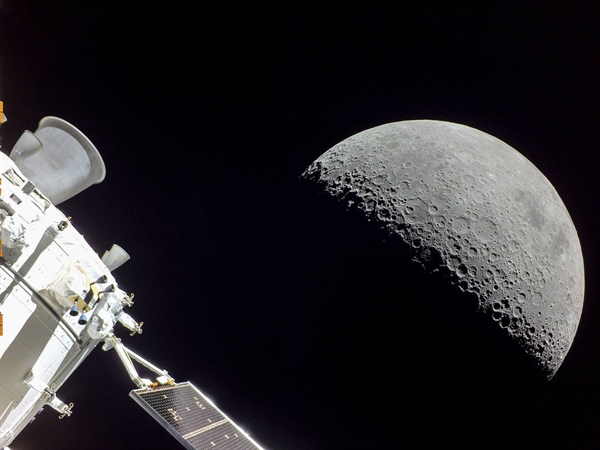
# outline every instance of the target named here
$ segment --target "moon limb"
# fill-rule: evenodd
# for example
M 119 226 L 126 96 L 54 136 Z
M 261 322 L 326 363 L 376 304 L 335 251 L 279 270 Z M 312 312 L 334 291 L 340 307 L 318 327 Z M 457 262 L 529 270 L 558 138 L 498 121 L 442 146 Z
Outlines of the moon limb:
M 316 183 L 331 196 L 362 212 L 392 235 L 397 235 L 412 248 L 418 260 L 432 251 L 439 254 L 441 263 L 432 270 L 449 272 L 452 284 L 477 296 L 480 310 L 486 314 L 536 360 L 549 378 L 554 376 L 573 342 L 583 307 L 584 287 L 583 259 L 577 232 L 565 206 L 553 186 L 539 170 L 520 153 L 502 141 L 486 133 L 464 125 L 432 120 L 417 120 L 391 123 L 363 131 L 337 144 L 312 163 L 302 177 Z

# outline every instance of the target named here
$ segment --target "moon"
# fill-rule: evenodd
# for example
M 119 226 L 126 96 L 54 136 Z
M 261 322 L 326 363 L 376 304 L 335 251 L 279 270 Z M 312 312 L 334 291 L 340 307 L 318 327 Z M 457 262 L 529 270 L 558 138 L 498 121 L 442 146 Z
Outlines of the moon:
M 351 209 L 356 209 L 390 235 L 399 237 L 411 250 L 414 259 L 430 272 L 441 272 L 455 289 L 475 295 L 481 319 L 502 330 L 530 357 L 549 379 L 553 377 L 565 358 L 574 339 L 582 311 L 584 294 L 584 269 L 581 248 L 575 227 L 562 200 L 548 179 L 524 156 L 501 140 L 479 130 L 460 124 L 430 120 L 413 120 L 385 124 L 356 134 L 339 143 L 323 154 L 307 168 L 301 177 Z

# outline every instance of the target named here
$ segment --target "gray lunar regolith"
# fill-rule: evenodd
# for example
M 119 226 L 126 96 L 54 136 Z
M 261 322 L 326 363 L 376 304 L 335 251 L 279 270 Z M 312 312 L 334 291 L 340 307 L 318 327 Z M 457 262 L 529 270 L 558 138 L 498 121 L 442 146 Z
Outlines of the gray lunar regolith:
M 318 158 L 304 173 L 302 177 L 318 184 L 320 188 L 349 207 L 359 209 L 371 220 L 412 247 L 416 259 L 426 259 L 434 252 L 441 263 L 432 270 L 448 272 L 451 283 L 477 296 L 480 311 L 515 340 L 531 356 L 535 358 L 548 377 L 552 377 L 561 365 L 574 339 L 582 310 L 584 294 L 584 271 L 582 254 L 576 230 L 567 210 L 553 186 L 535 166 L 516 150 L 498 139 L 481 131 L 459 124 L 429 120 L 417 120 L 386 124 L 359 133 L 339 143 Z

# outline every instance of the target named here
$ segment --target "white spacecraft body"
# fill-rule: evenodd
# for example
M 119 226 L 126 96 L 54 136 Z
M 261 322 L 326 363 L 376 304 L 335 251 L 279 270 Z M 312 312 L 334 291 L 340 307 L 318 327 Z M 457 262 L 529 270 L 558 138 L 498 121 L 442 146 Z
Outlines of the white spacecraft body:
M 111 272 L 130 257 L 117 245 L 100 258 L 55 205 L 71 197 L 105 177 L 104 163 L 94 145 L 75 126 L 55 117 L 45 117 L 34 134 L 26 131 L 15 145 L 9 157 L 0 152 L 0 214 L 2 249 L 0 260 L 0 392 L 0 448 L 8 446 L 45 405 L 52 406 L 62 417 L 72 415 L 72 405 L 58 398 L 56 392 L 97 345 L 102 341 L 104 350 L 115 348 L 137 388 L 129 394 L 186 448 L 255 449 L 261 448 L 189 383 L 176 383 L 168 374 L 125 347 L 113 332 L 118 321 L 132 333 L 141 332 L 141 325 L 122 310 L 133 304 L 132 297 L 119 287 Z M 156 382 L 139 377 L 132 361 L 136 361 L 157 374 Z

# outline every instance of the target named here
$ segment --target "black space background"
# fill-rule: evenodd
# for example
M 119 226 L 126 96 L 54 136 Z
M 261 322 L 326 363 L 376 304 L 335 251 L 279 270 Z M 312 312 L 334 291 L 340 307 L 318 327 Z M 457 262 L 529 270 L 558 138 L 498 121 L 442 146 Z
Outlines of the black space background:
M 93 140 L 107 166 L 107 180 L 60 206 L 99 254 L 115 242 L 127 249 L 133 259 L 115 273 L 122 288 L 137 293 L 131 315 L 145 322 L 144 335 L 131 338 L 122 330 L 125 342 L 181 381 L 191 380 L 267 449 L 490 448 L 600 448 L 598 260 L 598 178 L 600 47 L 600 4 L 594 1 L 452 2 L 325 3 L 275 2 L 230 3 L 0 0 L 0 97 L 9 120 L 2 128 L 3 148 L 7 153 L 24 129 L 34 131 L 40 118 L 52 114 L 71 122 Z M 565 203 L 579 232 L 586 266 L 586 300 L 578 334 L 565 363 L 551 382 L 538 380 L 482 338 L 488 332 L 463 319 L 454 306 L 460 299 L 424 279 L 364 226 L 313 198 L 297 179 L 317 156 L 352 134 L 388 122 L 425 118 L 447 120 L 472 126 L 500 138 L 529 158 L 553 183 Z M 58 393 L 63 400 L 75 403 L 74 416 L 61 422 L 49 407 L 14 443 L 13 449 L 135 449 L 179 448 L 177 443 L 128 398 L 130 383 L 115 354 L 96 349 Z M 491 350 L 473 358 L 473 341 Z M 426 300 L 443 294 L 449 298 L 440 304 Z

